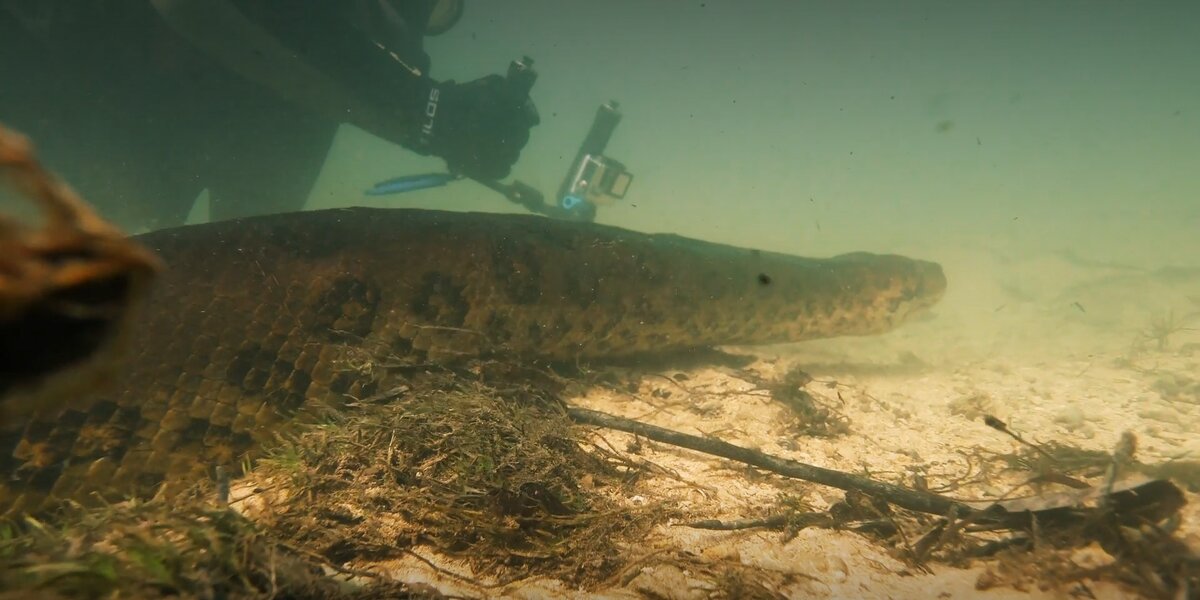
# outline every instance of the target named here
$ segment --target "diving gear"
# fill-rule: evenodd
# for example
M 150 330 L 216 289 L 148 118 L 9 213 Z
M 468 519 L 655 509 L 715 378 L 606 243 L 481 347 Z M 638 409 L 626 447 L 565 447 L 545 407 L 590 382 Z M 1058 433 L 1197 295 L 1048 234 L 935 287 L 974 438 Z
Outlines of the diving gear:
M 277 40 L 278 31 L 270 31 L 246 15 L 228 0 L 151 0 L 151 4 L 163 19 L 175 32 L 228 69 L 249 80 L 264 86 L 286 100 L 341 121 L 347 121 L 384 138 L 408 146 L 413 140 L 410 131 L 416 115 L 402 115 L 390 108 L 398 103 L 397 97 L 405 93 L 414 97 L 421 79 L 399 65 L 387 52 L 364 39 L 359 43 L 360 34 L 347 23 L 348 32 L 327 36 L 331 39 L 351 40 L 331 50 L 325 61 L 349 60 L 354 56 L 373 56 L 372 72 L 387 72 L 387 81 L 376 81 L 369 91 L 379 100 L 369 101 L 363 99 L 363 91 L 352 87 L 301 59 L 301 54 Z M 291 31 L 295 39 L 290 41 L 301 43 L 316 31 Z M 325 19 L 319 23 L 327 28 L 338 26 L 336 20 Z M 304 55 L 308 60 L 316 57 L 312 51 Z M 387 94 L 387 101 L 379 97 Z
M 615 100 L 600 106 L 591 126 L 572 163 L 556 197 L 558 202 L 547 204 L 541 192 L 520 181 L 505 184 L 496 179 L 475 178 L 477 182 L 504 195 L 507 199 L 533 213 L 560 219 L 590 222 L 595 220 L 597 205 L 625 197 L 633 177 L 621 163 L 604 155 L 607 145 L 621 118 Z M 454 174 L 432 173 L 397 178 L 379 183 L 365 193 L 372 195 L 399 193 L 443 185 L 454 179 Z M 527 66 L 533 62 L 527 58 L 523 61 L 515 61 L 509 71 L 509 82 L 519 81 L 526 93 L 536 75 Z
M 537 75 L 531 68 L 532 60 L 527 57 L 511 64 L 507 76 L 492 75 L 461 84 L 450 81 L 439 83 L 431 81 L 423 105 L 423 119 L 420 125 L 417 151 L 435 155 L 445 159 L 450 171 L 483 181 L 506 178 L 529 139 L 529 130 L 541 121 L 529 94 Z

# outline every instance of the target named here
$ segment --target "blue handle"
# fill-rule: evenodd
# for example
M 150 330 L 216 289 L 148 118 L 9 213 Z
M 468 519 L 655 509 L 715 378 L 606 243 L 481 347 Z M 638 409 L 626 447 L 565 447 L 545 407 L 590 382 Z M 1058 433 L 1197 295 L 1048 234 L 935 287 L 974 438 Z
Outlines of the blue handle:
M 428 173 L 423 174 L 403 176 L 377 183 L 370 189 L 365 191 L 366 195 L 375 196 L 402 193 L 423 189 L 444 186 L 458 177 L 449 173 Z

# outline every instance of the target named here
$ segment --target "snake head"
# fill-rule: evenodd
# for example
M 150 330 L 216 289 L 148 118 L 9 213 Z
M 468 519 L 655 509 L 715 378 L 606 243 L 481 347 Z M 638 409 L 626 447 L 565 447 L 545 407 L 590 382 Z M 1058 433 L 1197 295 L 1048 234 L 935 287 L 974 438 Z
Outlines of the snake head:
M 850 253 L 831 258 L 840 273 L 837 300 L 851 312 L 850 319 L 858 324 L 850 327 L 844 334 L 865 335 L 881 333 L 892 329 L 925 313 L 943 298 L 948 283 L 940 264 L 894 255 L 880 255 L 865 253 Z

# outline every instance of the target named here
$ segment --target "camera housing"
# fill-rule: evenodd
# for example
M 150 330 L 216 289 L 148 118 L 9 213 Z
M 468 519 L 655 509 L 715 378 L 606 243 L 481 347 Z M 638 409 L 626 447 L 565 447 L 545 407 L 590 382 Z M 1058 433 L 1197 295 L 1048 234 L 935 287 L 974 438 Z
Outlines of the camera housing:
M 558 192 L 559 205 L 573 217 L 583 220 L 591 220 L 595 217 L 595 206 L 609 204 L 614 200 L 623 199 L 632 183 L 633 176 L 621 162 L 604 155 L 606 147 L 622 116 L 615 101 L 610 101 L 599 108 L 587 135 L 582 143 Z

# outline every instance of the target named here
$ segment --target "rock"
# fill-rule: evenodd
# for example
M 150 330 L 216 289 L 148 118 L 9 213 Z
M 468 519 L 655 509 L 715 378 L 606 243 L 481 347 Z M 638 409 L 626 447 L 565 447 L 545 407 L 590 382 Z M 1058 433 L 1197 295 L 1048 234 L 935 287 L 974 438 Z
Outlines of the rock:
M 1174 425 L 1180 424 L 1180 418 L 1178 412 L 1170 409 L 1160 408 L 1147 408 L 1138 412 L 1138 416 L 1144 419 L 1151 420 Z
M 1083 427 L 1086 421 L 1086 413 L 1077 405 L 1070 405 L 1062 410 L 1053 418 L 1054 422 L 1073 432 Z

